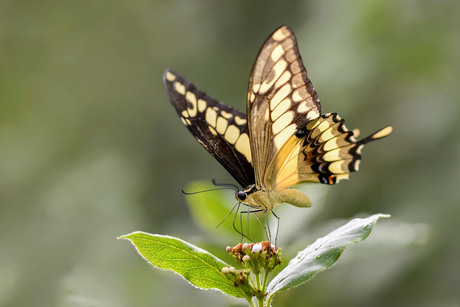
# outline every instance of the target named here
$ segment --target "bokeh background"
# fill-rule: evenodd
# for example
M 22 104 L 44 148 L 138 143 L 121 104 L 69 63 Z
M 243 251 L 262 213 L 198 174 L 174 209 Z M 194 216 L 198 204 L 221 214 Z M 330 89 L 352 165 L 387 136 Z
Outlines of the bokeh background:
M 294 28 L 305 65 L 322 102 L 324 112 L 338 112 L 351 128 L 360 128 L 363 135 L 391 123 L 395 132 L 388 138 L 366 147 L 360 173 L 334 187 L 308 186 L 316 208 L 281 213 L 281 227 L 300 214 L 306 218 L 288 238 L 279 238 L 288 256 L 352 217 L 382 212 L 391 214 L 393 218 L 379 221 L 369 239 L 346 250 L 336 267 L 317 276 L 313 281 L 275 297 L 279 306 L 460 306 L 459 180 L 460 78 L 460 1 L 319 1 L 194 1 L 184 0 L 162 1 L 64 0 L 16 1 L 0 0 L 0 306 L 224 306 L 245 304 L 217 292 L 195 290 L 175 274 L 155 270 L 136 254 L 130 244 L 115 237 L 137 230 L 178 236 L 201 246 L 224 246 L 238 243 L 238 238 L 229 240 L 218 239 L 220 228 L 210 235 L 194 222 L 180 189 L 196 179 L 232 182 L 230 175 L 186 132 L 169 103 L 161 79 L 165 67 L 174 68 L 211 95 L 244 110 L 247 83 L 255 56 L 266 37 L 282 23 Z

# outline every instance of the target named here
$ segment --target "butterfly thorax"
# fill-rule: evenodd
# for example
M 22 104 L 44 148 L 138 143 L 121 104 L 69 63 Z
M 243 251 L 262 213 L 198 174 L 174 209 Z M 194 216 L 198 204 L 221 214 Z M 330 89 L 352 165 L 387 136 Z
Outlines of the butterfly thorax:
M 288 188 L 282 189 L 269 189 L 257 188 L 256 185 L 250 185 L 249 187 L 242 191 L 237 192 L 235 196 L 238 201 L 247 205 L 253 208 L 259 208 L 263 210 L 271 210 L 277 206 L 283 203 L 289 203 L 295 206 L 300 207 L 311 207 L 311 200 L 304 194 L 297 190 Z

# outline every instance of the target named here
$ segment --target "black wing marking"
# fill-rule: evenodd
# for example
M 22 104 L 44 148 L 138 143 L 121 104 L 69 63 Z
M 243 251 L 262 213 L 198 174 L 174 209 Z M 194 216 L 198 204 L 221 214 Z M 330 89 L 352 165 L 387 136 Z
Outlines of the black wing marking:
M 254 172 L 251 155 L 246 114 L 226 105 L 219 101 L 214 99 L 198 89 L 189 81 L 180 75 L 168 69 L 164 72 L 163 79 L 170 101 L 184 124 L 202 146 L 215 158 L 220 162 L 242 187 L 246 187 L 254 183 Z
M 365 144 L 385 137 L 392 133 L 392 126 L 387 126 L 360 140 L 355 139 L 359 136 L 359 130 L 349 131 L 345 125 L 345 120 L 340 118 L 336 113 L 329 113 L 323 115 L 316 120 L 310 122 L 302 129 L 297 132 L 297 137 L 304 135 L 301 152 L 299 156 L 299 165 L 309 164 L 312 170 L 318 175 L 317 179 L 320 183 L 327 184 L 334 184 L 342 179 L 348 179 L 350 173 L 358 171 L 360 162 L 362 158 L 361 150 Z

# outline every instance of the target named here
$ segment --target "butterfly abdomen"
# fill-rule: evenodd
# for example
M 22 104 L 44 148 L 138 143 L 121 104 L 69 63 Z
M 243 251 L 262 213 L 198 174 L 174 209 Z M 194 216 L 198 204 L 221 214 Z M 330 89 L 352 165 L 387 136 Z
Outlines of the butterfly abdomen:
M 242 202 L 254 208 L 260 208 L 263 210 L 270 210 L 283 203 L 288 203 L 298 207 L 310 207 L 312 204 L 310 198 L 301 192 L 297 190 L 293 189 L 274 189 L 270 190 L 257 190 L 251 193 L 248 193 L 246 199 Z

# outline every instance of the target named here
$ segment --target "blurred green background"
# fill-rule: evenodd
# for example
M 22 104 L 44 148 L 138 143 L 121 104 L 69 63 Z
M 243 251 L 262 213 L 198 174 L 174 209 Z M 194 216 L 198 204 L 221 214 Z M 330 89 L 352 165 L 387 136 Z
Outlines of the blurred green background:
M 200 246 L 237 244 L 239 239 L 218 242 L 195 224 L 180 189 L 194 179 L 233 182 L 230 176 L 186 131 L 169 103 L 161 79 L 165 67 L 174 68 L 212 96 L 244 110 L 247 84 L 252 64 L 263 41 L 278 25 L 287 24 L 294 28 L 305 65 L 322 102 L 324 112 L 338 112 L 351 128 L 360 128 L 363 136 L 390 123 L 394 128 L 393 136 L 366 147 L 360 173 L 334 187 L 309 185 L 315 208 L 281 212 L 280 243 L 290 255 L 354 216 L 381 212 L 392 214 L 392 219 L 380 221 L 367 241 L 347 249 L 337 265 L 308 283 L 275 298 L 279 306 L 460 306 L 459 180 L 460 76 L 460 1 L 301 1 L 195 1 L 185 0 L 163 1 L 63 0 L 17 1 L 0 0 L 0 306 L 222 306 L 245 304 L 215 292 L 197 290 L 172 273 L 154 270 L 134 252 L 128 242 L 115 240 L 117 236 L 136 230 L 179 236 Z M 307 217 L 287 240 L 282 238 L 283 226 L 300 214 Z

